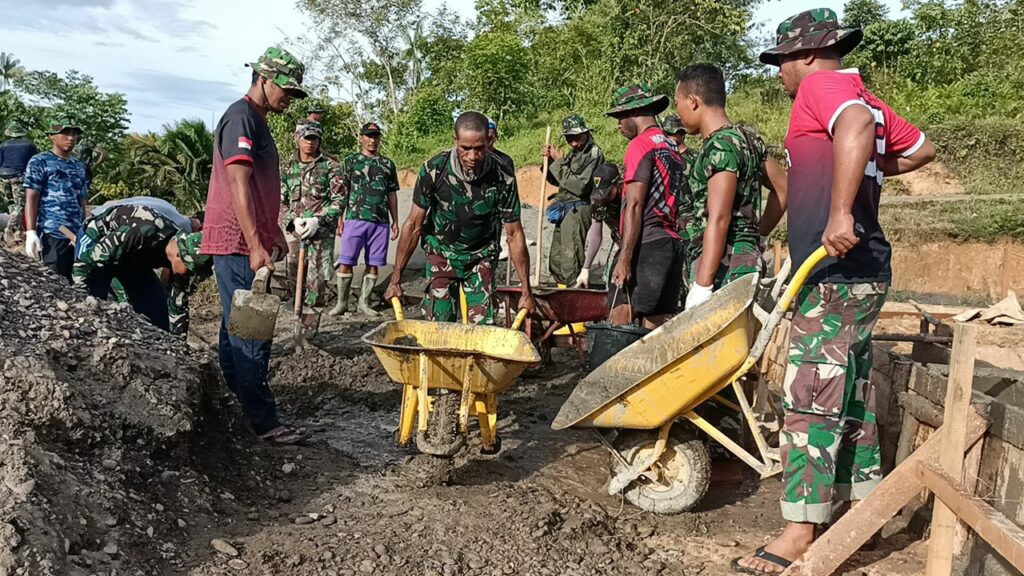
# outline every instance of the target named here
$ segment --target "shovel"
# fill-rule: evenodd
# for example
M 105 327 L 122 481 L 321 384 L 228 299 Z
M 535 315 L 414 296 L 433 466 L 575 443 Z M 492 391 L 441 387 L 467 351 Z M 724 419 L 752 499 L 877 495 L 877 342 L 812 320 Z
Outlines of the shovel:
M 250 290 L 235 290 L 232 297 L 232 304 L 228 327 L 229 334 L 242 339 L 261 340 L 269 340 L 273 339 L 277 316 L 280 305 L 280 299 L 268 293 L 270 271 L 269 267 L 262 267 L 257 272 Z

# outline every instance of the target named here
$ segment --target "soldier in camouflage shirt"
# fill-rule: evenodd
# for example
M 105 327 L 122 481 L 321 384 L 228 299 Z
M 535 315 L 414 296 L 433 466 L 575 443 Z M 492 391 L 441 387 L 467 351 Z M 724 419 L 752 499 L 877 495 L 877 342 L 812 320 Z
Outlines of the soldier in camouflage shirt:
M 113 295 L 112 282 L 120 283 L 128 302 L 136 312 L 144 315 L 155 325 L 174 334 L 186 335 L 189 323 L 188 296 L 196 290 L 200 282 L 212 274 L 212 258 L 199 255 L 201 233 L 181 230 L 174 224 L 174 220 L 152 208 L 140 205 L 120 205 L 100 212 L 87 220 L 76 241 L 72 280 L 75 285 L 84 286 L 92 296 L 105 300 Z M 162 268 L 169 269 L 170 275 L 167 290 L 153 270 Z
M 25 171 L 29 160 L 39 152 L 34 143 L 27 138 L 27 129 L 18 122 L 12 122 L 6 129 L 4 134 L 8 139 L 0 144 L 0 206 L 10 214 L 10 219 L 3 233 L 5 242 L 12 247 L 20 243 L 23 225 L 24 190 L 23 185 Z
M 339 301 L 337 307 L 331 311 L 332 316 L 347 311 L 354 266 L 358 263 L 360 252 L 364 253 L 366 272 L 363 278 L 358 307 L 361 313 L 373 317 L 381 315 L 370 307 L 369 299 L 376 284 L 379 267 L 386 265 L 389 242 L 398 238 L 397 193 L 399 186 L 395 165 L 390 159 L 380 155 L 381 130 L 375 122 L 368 122 L 360 130 L 361 151 L 345 158 L 343 162 L 343 173 L 349 188 L 348 206 L 344 222 L 338 227 L 341 238 L 341 247 L 338 259 L 338 281 Z
M 460 289 L 464 293 L 468 307 L 468 322 L 475 324 L 492 323 L 494 318 L 495 265 L 500 252 L 500 236 L 503 227 L 508 238 L 510 256 L 522 282 L 523 294 L 519 306 L 530 311 L 535 309 L 529 281 L 529 256 L 520 219 L 521 209 L 515 177 L 503 170 L 490 154 L 487 135 L 487 117 L 477 112 L 465 112 L 458 117 L 455 126 L 455 147 L 429 159 L 419 171 L 413 197 L 413 206 L 403 226 L 395 267 L 385 299 L 402 296 L 401 275 L 420 239 L 427 256 L 427 294 L 422 306 L 426 320 L 449 322 L 456 321 Z
M 685 141 L 686 129 L 677 115 L 670 115 L 662 122 L 662 128 L 669 140 L 674 141 L 682 159 L 682 168 L 688 184 L 677 189 L 677 218 L 678 230 L 682 241 L 680 245 L 684 267 L 683 281 L 680 287 L 680 303 L 684 306 L 687 293 L 689 275 L 692 270 L 692 260 L 689 256 L 689 247 L 692 241 L 693 225 L 695 219 L 693 193 L 688 181 L 691 177 L 699 155 L 699 151 L 688 147 Z
M 306 235 L 300 234 L 300 249 L 305 250 L 305 283 L 302 314 L 303 336 L 307 337 L 318 328 L 320 314 L 318 309 L 325 304 L 327 284 L 334 278 L 334 255 L 335 233 L 345 203 L 345 190 L 341 166 L 333 159 L 323 154 L 321 150 L 322 127 L 319 123 L 303 119 L 295 128 L 296 151 L 294 156 L 283 169 L 281 175 L 282 203 L 285 207 L 285 221 L 289 223 L 290 231 L 294 231 L 296 219 L 315 219 L 316 226 L 314 230 L 305 229 Z
M 708 299 L 713 291 L 745 275 L 760 272 L 761 264 L 759 217 L 762 197 L 761 188 L 763 184 L 773 191 L 786 187 L 784 171 L 768 156 L 764 142 L 756 135 L 731 123 L 725 109 L 726 100 L 724 76 L 717 67 L 705 63 L 684 68 L 679 72 L 675 98 L 680 118 L 687 131 L 704 136 L 704 144 L 689 179 L 693 197 L 693 217 L 684 233 L 689 239 L 688 258 L 692 260 L 686 309 L 696 306 Z

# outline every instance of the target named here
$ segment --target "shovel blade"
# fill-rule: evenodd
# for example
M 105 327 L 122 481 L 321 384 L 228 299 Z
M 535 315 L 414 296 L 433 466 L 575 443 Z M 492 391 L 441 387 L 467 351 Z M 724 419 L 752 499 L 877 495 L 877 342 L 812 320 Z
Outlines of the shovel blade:
M 243 339 L 262 340 L 273 340 L 280 301 L 277 297 L 263 293 L 254 293 L 248 290 L 237 290 L 233 293 L 231 313 L 228 324 L 228 331 L 230 335 Z

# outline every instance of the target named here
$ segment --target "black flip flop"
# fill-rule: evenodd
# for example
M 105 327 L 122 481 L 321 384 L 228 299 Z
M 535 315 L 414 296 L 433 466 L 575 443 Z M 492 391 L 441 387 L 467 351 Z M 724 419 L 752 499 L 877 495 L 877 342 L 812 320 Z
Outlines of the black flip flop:
M 281 426 L 258 437 L 262 440 L 267 443 L 275 445 L 292 445 L 301 443 L 309 437 L 303 429 L 296 429 L 286 426 Z
M 780 567 L 784 570 L 790 566 L 792 562 L 772 553 L 765 551 L 764 547 L 760 547 L 754 553 L 754 557 L 767 561 Z M 768 574 L 778 574 L 778 572 L 770 572 L 747 567 L 738 563 L 747 556 L 742 556 L 733 559 L 731 563 L 731 567 L 734 572 L 745 574 L 761 575 Z

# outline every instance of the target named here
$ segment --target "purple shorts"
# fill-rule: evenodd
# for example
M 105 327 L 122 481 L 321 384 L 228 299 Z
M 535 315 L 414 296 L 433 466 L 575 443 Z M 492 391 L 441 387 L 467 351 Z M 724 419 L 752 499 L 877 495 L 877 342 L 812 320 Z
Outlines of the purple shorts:
M 365 263 L 369 266 L 381 267 L 386 265 L 388 252 L 390 232 L 390 225 L 383 223 L 376 223 L 359 220 L 347 220 L 344 226 L 338 260 L 338 264 L 349 266 L 357 265 L 360 252 L 365 249 Z

